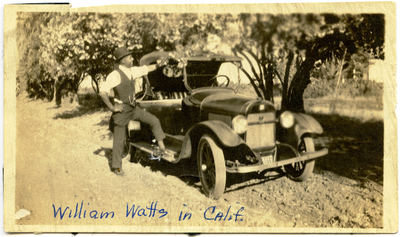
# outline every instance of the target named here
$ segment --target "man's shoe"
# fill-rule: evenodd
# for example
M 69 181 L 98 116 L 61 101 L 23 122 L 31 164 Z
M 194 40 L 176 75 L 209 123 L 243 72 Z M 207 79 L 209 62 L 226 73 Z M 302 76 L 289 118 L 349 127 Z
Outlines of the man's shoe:
M 174 157 L 174 155 L 168 151 L 166 150 L 161 150 L 160 153 L 161 153 L 160 156 L 161 158 Z
M 166 153 L 165 149 L 161 149 L 160 152 L 160 156 L 161 158 L 165 156 L 166 154 Z
M 114 168 L 113 171 L 116 175 L 123 176 L 124 176 L 124 173 L 121 168 Z

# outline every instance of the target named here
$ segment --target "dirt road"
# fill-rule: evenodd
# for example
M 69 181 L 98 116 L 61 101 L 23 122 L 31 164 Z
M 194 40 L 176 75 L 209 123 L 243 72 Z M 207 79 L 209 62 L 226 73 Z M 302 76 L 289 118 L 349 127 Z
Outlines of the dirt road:
M 173 165 L 167 162 L 149 161 L 147 155 L 141 153 L 142 160 L 138 165 L 123 160 L 124 177 L 119 177 L 110 172 L 109 161 L 111 157 L 112 135 L 108 130 L 108 121 L 110 114 L 107 110 L 92 108 L 90 106 L 53 108 L 53 103 L 31 100 L 20 95 L 17 99 L 17 139 L 15 211 L 28 210 L 30 214 L 16 221 L 18 225 L 40 225 L 49 224 L 57 226 L 75 225 L 78 232 L 80 226 L 89 226 L 86 230 L 90 232 L 99 230 L 95 225 L 107 225 L 110 231 L 122 230 L 139 231 L 143 230 L 152 231 L 215 232 L 220 230 L 255 232 L 272 232 L 271 227 L 300 227 L 379 228 L 383 227 L 383 121 L 378 121 L 368 125 L 381 135 L 382 141 L 377 143 L 360 131 L 350 131 L 349 136 L 343 136 L 331 122 L 327 123 L 324 134 L 316 140 L 317 145 L 326 144 L 330 150 L 330 154 L 317 162 L 313 177 L 302 183 L 293 182 L 279 172 L 251 175 L 229 175 L 226 192 L 219 201 L 207 199 L 202 192 L 196 169 L 185 162 Z M 347 122 L 336 117 L 338 125 L 346 126 Z M 362 129 L 364 125 L 353 121 L 352 127 L 357 125 Z M 318 118 L 328 120 L 323 115 Z M 61 211 L 65 215 L 61 219 Z M 107 219 L 106 212 L 110 214 Z

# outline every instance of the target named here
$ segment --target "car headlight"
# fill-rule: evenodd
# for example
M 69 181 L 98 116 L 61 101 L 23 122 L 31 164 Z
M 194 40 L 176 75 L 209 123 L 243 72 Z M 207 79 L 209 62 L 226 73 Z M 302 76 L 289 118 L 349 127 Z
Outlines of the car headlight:
M 237 115 L 232 121 L 232 126 L 234 131 L 239 134 L 242 134 L 247 131 L 248 123 L 246 118 L 242 115 Z
M 287 111 L 283 112 L 280 116 L 280 124 L 285 128 L 289 128 L 293 126 L 294 122 L 294 116 L 291 112 Z

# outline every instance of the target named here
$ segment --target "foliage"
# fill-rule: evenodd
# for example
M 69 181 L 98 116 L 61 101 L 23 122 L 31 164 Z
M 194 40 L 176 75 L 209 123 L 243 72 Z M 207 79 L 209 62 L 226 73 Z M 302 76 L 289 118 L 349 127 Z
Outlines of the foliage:
M 42 59 L 48 59 L 42 63 L 53 77 L 57 78 L 63 76 L 68 80 L 72 87 L 75 93 L 79 85 L 85 76 L 89 75 L 93 78 L 98 91 L 98 80 L 105 77 L 106 74 L 111 71 L 113 62 L 112 57 L 112 53 L 120 39 L 117 31 L 111 29 L 113 26 L 113 18 L 111 14 L 87 13 L 82 13 L 60 14 L 55 13 L 49 22 L 45 27 L 45 34 L 42 34 L 42 42 L 47 42 L 51 47 L 42 47 Z
M 352 55 L 351 54 L 351 59 L 349 61 L 349 66 L 347 71 L 347 75 L 343 75 L 347 78 L 354 77 L 352 78 L 369 79 L 367 78 L 369 67 L 369 59 L 374 59 L 373 55 L 372 55 L 367 52 L 360 50 L 358 50 L 358 52 Z
M 61 84 L 65 84 L 75 92 L 85 76 L 90 75 L 93 81 L 95 90 L 99 91 L 99 83 L 106 78 L 107 74 L 112 71 L 114 66 L 113 52 L 117 47 L 125 46 L 132 50 L 137 64 L 141 56 L 155 50 L 176 50 L 185 51 L 189 54 L 205 48 L 209 33 L 218 33 L 223 28 L 213 23 L 216 19 L 225 18 L 219 15 L 203 14 L 159 14 L 151 13 L 115 14 L 93 13 L 24 13 L 19 16 L 18 28 L 21 35 L 18 39 L 21 53 L 21 66 L 27 72 L 19 77 L 34 81 L 27 84 L 30 89 L 41 86 L 34 86 L 35 83 L 40 85 L 40 81 L 44 80 L 41 69 L 54 83 L 54 79 L 62 81 Z M 33 94 L 38 93 L 37 90 L 32 90 Z
M 316 62 L 320 62 L 323 69 L 320 74 L 332 79 L 337 76 L 339 70 L 338 63 L 343 60 L 348 70 L 343 72 L 347 78 L 355 70 L 363 71 L 369 58 L 384 58 L 383 50 L 384 44 L 384 15 L 291 14 L 287 15 L 257 14 L 200 14 L 196 13 L 182 14 L 160 13 L 122 13 L 112 14 L 88 12 L 84 13 L 19 13 L 18 22 L 18 46 L 20 54 L 20 64 L 19 77 L 22 83 L 28 83 L 28 88 L 34 96 L 45 92 L 44 97 L 51 97 L 52 87 L 42 86 L 47 83 L 51 85 L 54 80 L 60 80 L 75 92 L 85 76 L 91 75 L 95 91 L 99 91 L 99 85 L 114 68 L 113 50 L 124 45 L 132 50 L 136 63 L 141 56 L 155 50 L 176 51 L 177 57 L 192 55 L 199 51 L 206 51 L 215 53 L 226 52 L 225 45 L 251 64 L 251 72 L 244 72 L 249 76 L 258 96 L 268 100 L 273 100 L 275 79 L 281 83 L 282 99 L 282 108 L 297 111 L 304 111 L 303 94 L 310 81 L 310 73 L 316 73 L 315 68 Z M 251 58 L 255 58 L 255 64 L 251 63 Z
M 27 85 L 26 89 L 30 97 L 52 99 L 51 89 L 48 89 L 52 83 L 52 81 L 45 69 L 40 63 L 41 54 L 40 51 L 41 46 L 40 43 L 40 37 L 42 33 L 42 29 L 41 24 L 46 23 L 49 19 L 50 13 L 18 13 L 17 32 L 17 44 L 19 55 L 20 55 L 17 75 L 20 84 L 25 84 Z
M 324 65 L 324 74 L 332 79 L 338 75 L 338 62 L 344 59 L 347 63 L 356 52 L 368 52 L 375 57 L 384 58 L 382 51 L 384 38 L 384 15 L 369 15 L 301 14 L 281 15 L 259 14 L 254 15 L 242 14 L 240 18 L 242 26 L 241 34 L 246 37 L 237 48 L 238 52 L 247 50 L 258 63 L 252 66 L 252 71 L 255 76 L 255 85 L 260 91 L 264 99 L 273 100 L 272 93 L 273 76 L 277 76 L 282 84 L 282 109 L 288 109 L 294 111 L 304 111 L 303 100 L 303 93 L 310 81 L 310 75 L 317 61 Z M 242 53 L 246 60 L 250 61 L 248 57 Z M 280 62 L 282 70 L 279 69 Z
M 383 83 L 379 83 L 369 80 L 357 79 L 353 79 L 355 80 L 349 80 L 349 82 L 347 82 L 345 87 L 341 89 L 343 94 L 348 95 L 352 97 L 358 97 L 362 96 L 367 97 L 378 97 L 382 98 L 383 96 Z
M 359 79 L 349 79 L 344 83 L 340 83 L 337 91 L 335 91 L 337 83 L 335 80 L 329 80 L 325 78 L 321 79 L 311 78 L 311 82 L 308 86 L 304 92 L 304 98 L 308 98 L 331 97 L 336 96 L 353 97 L 351 98 L 360 97 L 370 97 L 383 98 L 383 84 L 369 80 Z

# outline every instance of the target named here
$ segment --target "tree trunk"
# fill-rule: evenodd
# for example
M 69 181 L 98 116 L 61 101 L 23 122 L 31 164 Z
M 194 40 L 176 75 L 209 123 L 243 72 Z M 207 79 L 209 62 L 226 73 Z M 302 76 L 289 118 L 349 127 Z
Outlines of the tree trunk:
M 63 84 L 62 85 L 63 80 L 62 77 L 58 77 L 55 81 L 54 86 L 54 100 L 56 104 L 57 107 L 60 107 L 61 105 L 61 101 L 62 103 L 61 99 L 62 97 L 61 92 Z
M 265 94 L 263 89 L 261 86 L 261 84 L 262 80 L 260 80 L 251 61 L 247 56 L 247 55 L 242 52 L 241 50 L 237 49 L 233 49 L 234 54 L 238 57 L 237 52 L 241 54 L 249 64 L 255 79 L 251 77 L 249 73 L 242 67 L 242 64 L 240 64 L 240 70 L 242 70 L 248 78 L 254 89 L 259 97 L 265 99 Z M 246 51 L 250 54 L 257 63 L 259 67 L 261 65 L 258 59 L 250 50 Z M 259 81 L 259 85 L 257 86 L 254 81 L 256 80 L 258 83 Z M 260 71 L 260 77 L 262 73 Z M 261 91 L 263 93 L 260 93 L 260 89 Z
M 273 103 L 274 102 L 273 91 L 273 76 L 274 68 L 272 64 L 270 63 L 268 63 L 268 67 L 265 67 L 265 65 L 263 65 L 263 68 L 265 72 L 264 74 L 265 76 L 265 98 Z
M 289 51 L 288 60 L 286 66 L 283 84 L 282 85 L 282 93 L 281 110 L 283 111 L 287 110 L 288 106 L 288 92 L 289 84 L 290 70 L 294 56 L 294 53 L 291 51 Z
M 301 67 L 300 65 L 300 70 L 297 71 L 294 76 L 291 83 L 288 94 L 288 103 L 287 108 L 289 111 L 296 112 L 300 112 L 304 113 L 305 111 L 304 106 L 303 95 L 304 91 L 310 82 L 310 70 L 312 70 L 314 64 L 314 60 L 311 58 L 306 58 L 306 60 L 302 62 Z
M 241 66 L 240 65 L 240 70 L 247 76 L 254 89 L 257 94 L 258 97 L 263 98 L 263 96 L 260 92 L 260 91 L 254 81 L 246 70 Z
M 60 76 L 55 80 L 54 87 L 54 99 L 57 107 L 60 107 L 64 100 L 64 103 L 74 103 L 75 100 L 79 105 L 78 95 L 77 97 L 77 92 L 71 83 L 71 82 L 68 78 L 64 76 Z M 64 91 L 62 90 L 65 89 Z
M 95 75 L 90 75 L 92 79 L 92 84 L 91 82 L 93 90 L 95 91 L 98 96 L 99 94 L 99 86 L 97 80 L 95 79 Z

